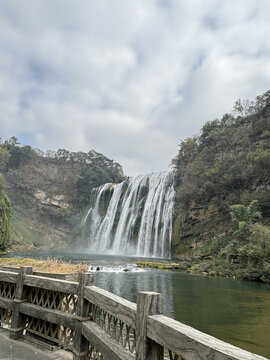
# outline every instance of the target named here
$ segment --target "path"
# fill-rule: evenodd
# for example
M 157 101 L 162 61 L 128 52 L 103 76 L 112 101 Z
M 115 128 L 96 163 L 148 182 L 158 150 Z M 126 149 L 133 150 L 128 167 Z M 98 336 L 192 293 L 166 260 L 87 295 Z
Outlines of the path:
M 62 350 L 56 350 L 54 351 L 48 350 L 33 344 L 25 339 L 22 339 L 14 341 L 9 338 L 9 333 L 6 329 L 0 328 L 0 359 L 3 360 L 63 360 L 72 360 L 72 353 Z

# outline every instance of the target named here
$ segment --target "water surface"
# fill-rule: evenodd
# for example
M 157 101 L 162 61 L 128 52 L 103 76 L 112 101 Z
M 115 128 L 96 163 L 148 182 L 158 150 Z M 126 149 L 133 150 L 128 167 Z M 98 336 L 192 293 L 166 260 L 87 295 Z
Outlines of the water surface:
M 270 358 L 270 286 L 259 283 L 233 280 L 222 278 L 213 278 L 187 274 L 182 272 L 153 270 L 137 271 L 130 266 L 133 271 L 122 272 L 122 268 L 127 268 L 134 258 L 116 257 L 98 255 L 76 254 L 71 254 L 60 252 L 28 252 L 24 253 L 9 253 L 9 257 L 55 258 L 72 261 L 85 261 L 92 265 L 105 269 L 117 267 L 116 272 L 102 271 L 95 271 L 96 285 L 134 302 L 138 291 L 156 291 L 163 294 L 163 310 L 164 314 L 211 335 L 247 350 Z

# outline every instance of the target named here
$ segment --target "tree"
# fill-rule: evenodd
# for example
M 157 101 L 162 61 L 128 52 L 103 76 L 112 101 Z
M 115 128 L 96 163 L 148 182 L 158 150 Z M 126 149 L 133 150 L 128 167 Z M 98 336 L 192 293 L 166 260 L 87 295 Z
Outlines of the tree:
M 239 224 L 244 222 L 248 225 L 252 225 L 252 224 L 256 223 L 256 221 L 262 217 L 261 213 L 258 209 L 258 200 L 253 200 L 247 207 L 243 205 L 234 205 L 230 206 L 231 212 L 230 210 L 230 214 L 234 223 L 235 223 L 238 228 Z
M 4 180 L 2 175 L 0 173 L 0 250 L 5 250 L 7 246 L 9 239 L 9 229 L 10 209 L 10 201 L 6 194 L 5 195 L 4 186 Z
M 10 153 L 7 148 L 3 147 L 0 146 L 0 170 L 4 170 L 6 166 L 6 165 L 8 162 L 10 157 Z
M 21 164 L 25 164 L 26 163 L 34 156 L 34 152 L 32 150 L 31 146 L 27 145 L 25 146 L 15 146 L 10 149 L 10 155 L 11 153 L 8 163 L 8 167 L 11 168 L 15 169 L 19 168 Z

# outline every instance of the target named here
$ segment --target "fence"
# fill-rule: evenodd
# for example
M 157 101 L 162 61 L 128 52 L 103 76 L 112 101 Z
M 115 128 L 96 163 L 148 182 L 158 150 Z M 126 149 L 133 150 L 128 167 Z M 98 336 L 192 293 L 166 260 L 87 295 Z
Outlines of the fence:
M 18 274 L 10 271 L 0 271 L 0 324 L 9 328 L 11 338 L 18 339 L 25 334 L 29 334 L 45 341 L 58 344 L 63 348 L 72 351 L 74 360 L 161 360 L 165 359 L 180 360 L 268 360 L 261 356 L 250 353 L 219 340 L 172 319 L 162 315 L 162 298 L 160 294 L 151 292 L 139 292 L 136 304 L 95 286 L 92 274 L 88 273 L 80 274 L 78 282 L 55 279 L 33 275 L 31 267 L 21 267 Z

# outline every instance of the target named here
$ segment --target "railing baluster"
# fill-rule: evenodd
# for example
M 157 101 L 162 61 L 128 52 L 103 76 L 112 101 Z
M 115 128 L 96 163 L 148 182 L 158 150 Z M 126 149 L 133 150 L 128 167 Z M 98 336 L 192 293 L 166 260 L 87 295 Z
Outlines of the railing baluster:
M 32 267 L 26 266 L 20 268 L 17 278 L 16 283 L 15 298 L 13 304 L 13 308 L 11 322 L 10 334 L 10 338 L 14 339 L 18 339 L 23 336 L 23 331 L 26 325 L 25 316 L 19 312 L 19 304 L 23 302 L 27 301 L 27 289 L 25 285 L 24 284 L 25 276 L 30 274 L 31 275 L 33 271 L 32 272 Z
M 87 314 L 88 307 L 88 303 L 84 297 L 85 286 L 94 285 L 94 276 L 90 273 L 83 273 L 79 275 L 78 299 L 76 310 L 76 314 L 78 317 L 78 321 L 75 329 L 73 343 L 74 349 L 73 360 L 84 360 L 88 359 L 89 343 L 82 334 L 82 322 L 89 319 L 86 318 Z
M 164 356 L 164 351 L 162 346 L 148 338 L 147 337 L 147 315 L 156 315 L 162 313 L 162 295 L 158 293 L 150 292 L 139 292 L 137 300 L 137 314 L 136 333 L 137 337 L 136 342 L 136 360 L 163 360 Z

